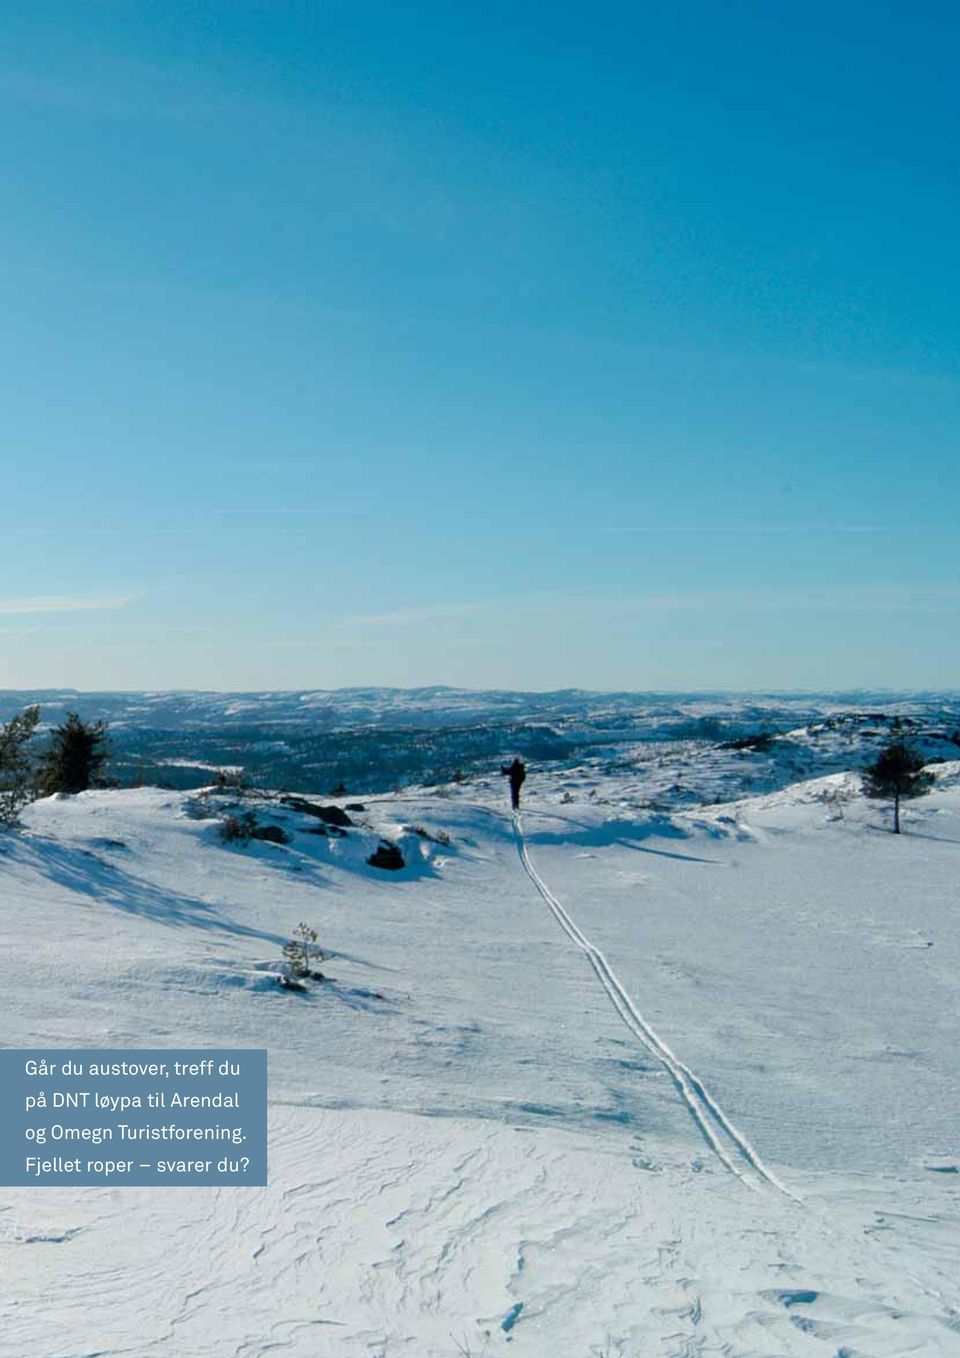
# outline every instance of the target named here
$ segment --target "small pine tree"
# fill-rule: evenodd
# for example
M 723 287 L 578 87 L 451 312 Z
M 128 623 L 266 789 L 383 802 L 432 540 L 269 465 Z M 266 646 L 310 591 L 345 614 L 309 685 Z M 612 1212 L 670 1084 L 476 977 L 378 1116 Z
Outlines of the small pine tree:
M 5 724 L 0 724 L 0 827 L 16 826 L 20 810 L 36 796 L 32 786 L 32 764 L 27 745 L 33 735 L 39 719 L 39 705 L 28 708 Z
M 58 792 L 73 794 L 88 790 L 108 759 L 106 744 L 107 724 L 102 721 L 86 723 L 75 713 L 69 713 L 66 720 L 52 731 L 52 744 L 42 758 L 40 772 L 40 788 L 46 795 Z
M 923 756 L 915 749 L 907 745 L 901 737 L 895 740 L 880 752 L 876 761 L 865 769 L 863 776 L 863 788 L 866 795 L 872 799 L 893 800 L 894 812 L 893 833 L 901 833 L 900 801 L 917 798 L 928 792 L 934 781 L 933 774 L 925 769 Z
M 293 932 L 293 937 L 284 945 L 282 950 L 287 965 L 289 977 L 295 982 L 301 982 L 311 976 L 315 979 L 323 979 L 321 974 L 314 971 L 310 963 L 324 961 L 324 955 L 318 944 L 318 933 L 302 921 Z

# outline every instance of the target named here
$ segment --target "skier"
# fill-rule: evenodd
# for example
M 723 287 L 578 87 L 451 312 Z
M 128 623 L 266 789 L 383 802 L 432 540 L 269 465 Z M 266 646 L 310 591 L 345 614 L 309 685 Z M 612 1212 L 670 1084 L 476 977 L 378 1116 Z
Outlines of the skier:
M 520 810 L 520 789 L 526 777 L 526 767 L 520 758 L 516 757 L 510 765 L 501 767 L 501 775 L 509 777 L 511 796 L 511 804 L 514 811 Z

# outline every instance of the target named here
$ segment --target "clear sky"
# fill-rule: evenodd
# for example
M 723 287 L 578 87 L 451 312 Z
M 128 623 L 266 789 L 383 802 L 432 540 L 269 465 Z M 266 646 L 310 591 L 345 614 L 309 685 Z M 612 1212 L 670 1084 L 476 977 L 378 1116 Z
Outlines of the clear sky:
M 84 3 L 4 5 L 0 84 L 3 469 L 0 493 L 0 686 L 279 688 L 444 682 L 469 686 L 643 688 L 960 687 L 958 158 L 960 9 L 949 3 L 598 3 L 589 5 L 313 0 L 106 0 Z

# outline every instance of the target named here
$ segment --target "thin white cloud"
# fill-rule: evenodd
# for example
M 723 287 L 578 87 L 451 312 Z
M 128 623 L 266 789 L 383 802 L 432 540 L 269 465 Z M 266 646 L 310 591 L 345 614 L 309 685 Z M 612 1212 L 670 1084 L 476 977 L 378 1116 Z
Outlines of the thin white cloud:
M 64 613 L 111 610 L 125 607 L 131 603 L 130 596 L 40 596 L 40 597 L 0 600 L 0 615 L 27 615 L 49 613 Z
M 471 603 L 455 603 L 430 605 L 375 614 L 349 616 L 339 620 L 341 625 L 373 627 L 400 627 L 423 621 L 451 621 L 473 615 L 482 609 L 496 606 L 491 604 Z

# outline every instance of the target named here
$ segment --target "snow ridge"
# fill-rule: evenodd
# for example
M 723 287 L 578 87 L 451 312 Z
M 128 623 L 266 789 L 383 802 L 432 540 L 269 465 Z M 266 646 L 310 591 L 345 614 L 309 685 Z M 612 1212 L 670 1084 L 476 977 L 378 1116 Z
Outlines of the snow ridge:
M 754 1175 L 797 1203 L 803 1200 L 784 1184 L 765 1164 L 746 1136 L 735 1126 L 700 1080 L 672 1051 L 653 1029 L 633 1002 L 603 953 L 587 938 L 533 866 L 524 834 L 520 812 L 514 812 L 513 821 L 519 857 L 525 871 L 564 931 L 574 944 L 583 951 L 625 1025 L 666 1069 L 708 1144 L 727 1169 L 751 1188 L 759 1188 Z

